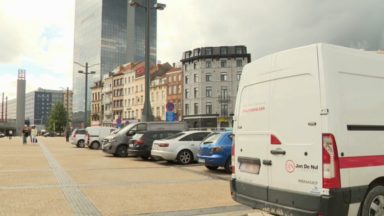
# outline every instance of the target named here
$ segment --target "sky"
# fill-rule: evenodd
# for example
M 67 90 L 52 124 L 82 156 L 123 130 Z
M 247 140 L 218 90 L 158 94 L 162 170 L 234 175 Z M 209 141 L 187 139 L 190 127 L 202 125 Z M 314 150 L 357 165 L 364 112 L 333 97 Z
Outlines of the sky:
M 158 0 L 158 2 L 167 4 L 165 10 L 158 12 L 158 25 L 157 51 L 158 59 L 162 62 L 179 62 L 184 51 L 191 50 L 198 47 L 213 46 L 245 45 L 251 55 L 252 61 L 271 53 L 295 47 L 321 42 L 329 43 L 366 50 L 384 50 L 384 2 L 380 0 L 241 0 Z M 75 0 L 0 0 L 0 93 L 4 92 L 8 98 L 15 98 L 17 73 L 19 68 L 26 69 L 27 92 L 35 90 L 39 87 L 50 89 L 61 89 L 72 88 L 72 72 Z

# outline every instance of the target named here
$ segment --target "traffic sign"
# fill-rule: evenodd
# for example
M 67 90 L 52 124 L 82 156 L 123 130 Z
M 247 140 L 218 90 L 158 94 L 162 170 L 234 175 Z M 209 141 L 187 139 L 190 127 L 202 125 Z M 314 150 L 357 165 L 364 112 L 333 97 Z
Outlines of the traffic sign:
M 170 102 L 169 101 L 166 105 L 166 107 L 167 111 L 172 112 L 173 112 L 174 108 L 174 103 Z

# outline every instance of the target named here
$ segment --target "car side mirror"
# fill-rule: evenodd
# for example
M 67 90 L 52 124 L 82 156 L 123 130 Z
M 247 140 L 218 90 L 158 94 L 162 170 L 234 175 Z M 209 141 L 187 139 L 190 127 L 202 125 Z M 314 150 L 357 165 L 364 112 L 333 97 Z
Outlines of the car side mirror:
M 134 131 L 128 131 L 127 134 L 127 136 L 132 136 L 136 134 L 136 132 Z

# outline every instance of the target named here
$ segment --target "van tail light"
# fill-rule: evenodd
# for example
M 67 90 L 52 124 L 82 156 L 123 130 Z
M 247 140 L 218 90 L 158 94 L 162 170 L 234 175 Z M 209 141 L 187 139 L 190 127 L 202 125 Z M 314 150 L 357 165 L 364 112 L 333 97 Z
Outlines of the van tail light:
M 232 174 L 235 174 L 235 136 L 236 135 L 232 134 L 232 142 L 231 157 L 231 162 Z
M 340 171 L 339 160 L 337 148 L 335 138 L 332 134 L 323 134 L 322 137 L 322 153 L 323 175 L 323 188 L 341 188 Z
M 282 143 L 280 141 L 275 135 L 271 134 L 271 138 L 270 142 L 272 142 L 269 144 L 274 145 L 279 145 Z
M 167 143 L 162 143 L 157 145 L 160 147 L 169 147 L 169 144 Z
M 74 133 L 73 138 L 76 139 L 76 133 Z
M 143 145 L 144 143 L 144 141 L 140 139 L 135 141 L 135 145 Z

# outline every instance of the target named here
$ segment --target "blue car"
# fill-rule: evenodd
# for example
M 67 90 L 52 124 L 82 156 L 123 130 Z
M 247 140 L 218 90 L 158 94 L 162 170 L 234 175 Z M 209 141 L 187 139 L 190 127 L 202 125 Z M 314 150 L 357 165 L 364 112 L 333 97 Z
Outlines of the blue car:
M 227 173 L 231 173 L 231 161 L 232 139 L 232 132 L 215 132 L 211 134 L 201 143 L 199 152 L 197 156 L 200 163 L 204 163 L 207 168 L 211 170 L 215 170 L 219 167 L 224 167 Z

